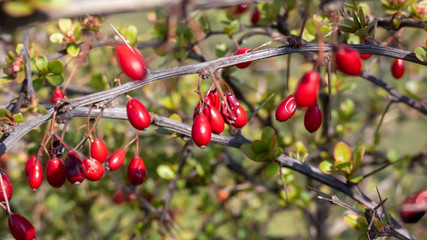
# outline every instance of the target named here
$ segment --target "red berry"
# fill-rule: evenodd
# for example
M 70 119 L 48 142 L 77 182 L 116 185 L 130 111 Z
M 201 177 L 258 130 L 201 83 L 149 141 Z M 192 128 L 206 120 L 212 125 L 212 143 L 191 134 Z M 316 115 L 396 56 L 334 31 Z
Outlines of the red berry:
M 360 58 L 364 60 L 368 59 L 373 56 L 370 54 L 360 54 Z
M 222 189 L 218 191 L 218 198 L 220 202 L 223 202 L 227 200 L 229 196 L 229 192 L 227 190 L 223 189 Z
M 235 55 L 239 55 L 244 54 L 251 50 L 252 49 L 246 48 L 241 48 L 236 51 Z M 241 69 L 247 68 L 251 63 L 251 61 L 247 62 L 245 62 L 237 64 L 236 63 L 236 67 L 240 68 Z
M 209 93 L 207 97 L 209 100 L 210 101 L 210 105 L 214 107 L 219 110 L 221 102 L 220 96 L 218 91 L 216 89 L 214 90 L 209 92 Z
M 249 4 L 247 3 L 241 3 L 243 4 L 239 4 L 235 6 L 234 10 L 234 14 L 241 14 L 247 11 L 249 7 Z
M 322 121 L 322 113 L 320 109 L 318 107 L 317 103 L 315 103 L 307 109 L 305 113 L 304 120 L 304 125 L 307 131 L 311 133 L 315 132 L 316 131 L 320 128 Z
M 424 215 L 427 212 L 425 211 L 427 204 L 427 189 L 424 189 L 410 196 L 405 199 L 401 206 L 400 213 L 401 218 L 403 222 L 408 223 L 415 223 L 419 221 Z M 416 208 L 419 207 L 425 210 L 410 210 L 410 208 Z M 409 209 L 404 209 L 407 208 Z
M 24 217 L 19 214 L 15 213 L 13 213 L 8 219 L 8 224 L 10 232 L 15 239 L 18 240 L 30 240 L 35 239 L 35 231 L 33 225 Z
M 205 114 L 208 118 L 210 123 L 211 129 L 212 132 L 216 134 L 221 134 L 224 130 L 225 127 L 224 120 L 221 114 L 218 109 L 209 105 L 203 108 L 204 115 Z
M 276 110 L 275 117 L 276 115 L 276 120 L 282 122 L 287 120 L 291 118 L 295 112 L 296 110 L 296 104 L 294 95 L 290 95 L 280 104 Z
M 103 142 L 103 141 L 98 138 L 96 138 L 93 142 L 91 146 L 91 157 L 97 160 L 101 163 L 105 162 L 108 156 L 108 151 L 106 146 Z
M 81 159 L 76 152 L 70 152 L 66 154 L 65 167 L 67 179 L 70 183 L 78 185 L 79 184 L 85 179 L 85 171 L 82 160 Z
M 192 130 L 191 135 L 192 133 L 192 139 L 196 145 L 202 148 L 206 147 L 210 141 L 211 139 L 211 128 L 208 117 L 206 115 L 202 114 L 198 114 L 195 119 L 192 126 Z
M 257 8 L 253 13 L 251 17 L 251 21 L 252 25 L 257 25 L 260 19 L 260 13 Z
M 6 196 L 9 201 L 12 197 L 13 195 L 13 186 L 11 180 L 7 174 L 2 170 L 0 170 L 0 172 L 2 179 L 6 195 Z M 3 194 L 3 189 L 0 184 L 0 201 L 5 201 L 4 192 Z
M 109 171 L 113 171 L 119 168 L 123 163 L 125 159 L 126 153 L 124 149 L 120 148 L 118 148 L 106 161 L 106 166 L 105 168 Z
M 43 177 L 42 166 L 40 161 L 37 161 L 33 166 L 30 171 L 29 173 L 28 180 L 30 187 L 34 190 L 40 187 L 42 183 Z
M 124 201 L 128 202 L 135 197 L 130 194 L 129 194 L 122 189 L 118 189 L 115 193 L 113 197 L 113 201 L 117 204 L 121 204 Z
M 405 65 L 403 60 L 401 59 L 395 59 L 391 68 L 392 74 L 394 77 L 394 78 L 398 79 L 402 77 L 404 73 L 405 69 Z
M 236 117 L 237 117 L 231 125 L 237 128 L 239 128 L 244 127 L 247 123 L 247 116 L 246 112 L 241 105 L 239 105 L 236 110 L 235 113 Z
M 136 157 L 132 159 L 131 160 L 128 167 L 127 174 L 128 179 L 131 185 L 137 186 L 137 185 L 141 184 L 145 181 L 146 173 L 146 168 L 142 158 L 138 157 Z
M 58 99 L 64 99 L 66 97 L 63 91 L 58 87 L 56 87 L 52 95 L 51 96 L 51 102 L 52 104 L 56 104 L 58 101 Z
M 311 71 L 313 72 L 308 72 L 304 74 L 299 83 L 295 92 L 295 101 L 297 106 L 301 108 L 308 107 L 312 105 L 316 102 L 319 90 L 320 82 L 320 77 L 318 72 L 317 72 Z
M 127 116 L 129 121 L 133 127 L 139 130 L 143 130 L 149 126 L 151 122 L 151 118 L 149 113 L 145 107 L 141 102 L 136 99 L 132 99 L 128 101 L 127 106 Z
M 116 47 L 116 56 L 118 60 L 120 66 L 123 72 L 130 78 L 134 80 L 144 80 L 147 72 L 146 65 L 145 61 L 143 57 L 137 49 L 128 47 L 126 44 L 122 44 Z
M 48 182 L 52 187 L 57 188 L 61 187 L 65 182 L 66 180 L 66 172 L 64 164 L 58 157 L 54 157 L 54 158 L 49 159 L 46 169 L 46 178 Z
M 34 165 L 36 162 L 36 158 L 35 156 L 31 156 L 27 161 L 26 163 L 25 170 L 25 174 L 28 176 L 31 169 Z
M 85 158 L 83 162 L 84 167 L 85 169 L 85 173 L 86 179 L 88 179 L 90 181 L 96 181 L 100 180 L 103 176 L 105 171 L 103 165 L 98 161 L 92 158 Z
M 338 50 L 335 54 L 336 62 L 337 69 L 342 72 L 348 75 L 355 76 L 360 75 L 362 69 L 362 65 L 359 53 L 356 49 L 343 45 L 338 46 Z

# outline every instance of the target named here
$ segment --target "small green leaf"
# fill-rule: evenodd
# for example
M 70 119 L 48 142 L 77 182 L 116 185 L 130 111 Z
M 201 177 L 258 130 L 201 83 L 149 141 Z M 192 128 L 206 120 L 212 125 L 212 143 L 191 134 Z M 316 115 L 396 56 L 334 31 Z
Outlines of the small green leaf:
M 3 11 L 7 14 L 12 17 L 23 17 L 31 15 L 34 11 L 34 10 L 27 2 L 17 1 L 5 1 L 3 5 Z
M 162 164 L 157 167 L 156 171 L 159 176 L 160 177 L 167 180 L 173 180 L 175 176 L 175 173 L 171 166 L 164 164 Z
M 335 168 L 336 170 L 344 172 L 347 176 L 350 176 L 351 174 L 351 163 L 349 162 L 345 162 L 335 165 Z
M 250 144 L 245 144 L 241 145 L 240 149 L 249 159 L 254 160 L 256 159 L 257 155 L 257 154 L 253 152 L 252 148 L 252 144 L 248 143 Z
M 35 60 L 35 64 L 39 70 L 41 75 L 43 75 L 47 74 L 48 70 L 48 62 L 46 57 L 44 56 L 37 56 Z
M 44 78 L 40 77 L 40 78 L 33 79 L 33 82 L 32 82 L 34 90 L 37 92 L 38 91 L 42 88 L 43 84 Z
M 25 79 L 26 75 L 24 70 L 23 69 L 17 73 L 16 80 L 18 84 L 22 84 Z
M 265 153 L 258 154 L 255 160 L 255 161 L 259 162 L 270 161 L 269 157 L 268 159 L 269 153 L 267 152 L 263 152 Z
M 12 115 L 10 111 L 6 109 L 0 109 L 0 117 L 5 118 L 12 118 Z
M 368 224 L 366 223 L 366 219 L 365 219 L 358 215 L 353 213 L 348 213 L 350 214 L 346 214 L 344 217 L 345 222 L 351 227 L 355 229 L 360 231 L 367 232 L 368 230 Z
M 282 153 L 283 149 L 279 147 L 277 147 L 273 150 L 272 157 L 273 159 L 277 159 Z
M 319 170 L 324 173 L 327 174 L 331 174 L 334 169 L 334 167 L 332 163 L 328 161 L 325 160 L 323 161 L 319 164 Z
M 58 86 L 62 84 L 64 80 L 62 74 L 55 74 L 51 75 L 47 75 L 46 78 L 53 86 Z
M 59 60 L 53 60 L 48 63 L 48 71 L 49 73 L 58 74 L 62 74 L 64 67 L 63 63 Z
M 348 180 L 353 183 L 357 183 L 361 181 L 362 179 L 363 181 L 363 176 L 352 176 L 354 175 L 350 176 L 349 175 Z
M 79 54 L 79 50 L 78 46 L 77 46 L 73 44 L 69 44 L 67 47 L 67 53 L 71 56 L 75 57 Z
M 366 24 L 364 12 L 362 8 L 363 7 L 359 7 L 358 13 L 361 26 L 361 27 L 365 27 Z
M 52 43 L 62 43 L 64 40 L 64 35 L 61 33 L 55 33 L 51 35 L 49 39 Z
M 173 120 L 178 122 L 182 122 L 182 118 L 177 114 L 176 113 L 172 114 L 169 118 Z
M 62 18 L 58 20 L 58 25 L 60 29 L 63 33 L 66 33 L 67 31 L 72 29 L 72 23 L 71 19 L 66 19 Z
M 13 118 L 16 122 L 17 123 L 19 124 L 24 122 L 24 119 L 22 113 L 16 113 L 18 114 L 14 114 L 13 117 Z
M 240 24 L 238 20 L 235 20 L 230 23 L 230 27 L 233 33 L 239 30 L 240 26 Z
M 421 47 L 416 47 L 414 48 L 414 52 L 417 58 L 421 61 L 426 63 L 427 61 L 427 48 L 425 47 L 419 46 Z
M 338 26 L 341 31 L 346 32 L 353 33 L 357 31 L 358 29 L 358 28 L 352 20 L 348 19 L 343 19 L 345 20 L 340 21 Z
M 252 142 L 252 150 L 257 154 L 265 153 L 269 153 L 270 149 L 268 144 L 267 143 L 260 140 L 256 140 Z
M 360 145 L 354 152 L 354 154 L 352 162 L 352 172 L 354 173 L 356 171 L 360 164 L 363 159 L 365 151 L 365 145 Z
M 346 162 L 350 162 L 351 160 L 351 150 L 349 146 L 343 142 L 340 142 L 335 146 L 334 151 L 334 161 L 335 159 L 334 165 L 336 169 L 338 167 L 336 166 Z
M 361 24 L 360 23 L 357 15 L 355 11 L 352 12 L 353 22 L 356 28 L 360 29 L 361 28 Z
M 0 77 L 0 83 L 6 83 L 10 82 L 14 80 L 13 78 L 5 77 Z
M 17 45 L 15 49 L 16 54 L 17 53 L 21 53 L 21 52 L 24 47 L 25 46 L 21 43 L 17 44 Z
M 274 176 L 278 173 L 279 169 L 279 165 L 277 163 L 273 162 L 272 162 L 268 164 L 267 165 L 265 169 L 265 175 L 270 178 Z
M 273 128 L 269 127 L 266 127 L 263 131 L 261 139 L 264 142 L 268 144 L 269 142 L 270 144 L 270 149 L 274 148 L 276 144 L 277 136 Z

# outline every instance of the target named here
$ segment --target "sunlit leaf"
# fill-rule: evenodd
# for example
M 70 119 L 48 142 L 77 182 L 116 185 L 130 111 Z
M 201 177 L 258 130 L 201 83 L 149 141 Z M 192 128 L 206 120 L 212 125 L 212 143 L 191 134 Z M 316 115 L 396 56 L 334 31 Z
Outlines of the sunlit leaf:
M 278 173 L 279 169 L 279 165 L 277 163 L 273 162 L 272 162 L 268 164 L 267 165 L 265 169 L 265 175 L 268 177 L 272 177 L 276 175 Z
M 71 56 L 75 57 L 79 54 L 79 50 L 78 46 L 77 46 L 73 44 L 69 44 L 67 47 L 67 53 Z
M 46 57 L 44 56 L 37 56 L 35 60 L 35 64 L 39 70 L 41 75 L 43 75 L 47 74 L 48 70 L 48 62 Z
M 414 48 L 414 52 L 416 56 L 419 60 L 423 62 L 427 62 L 427 48 L 425 47 L 419 46 L 421 47 L 416 47 Z
M 62 43 L 64 41 L 64 37 L 66 37 L 61 33 L 55 33 L 51 35 L 49 39 L 52 43 Z
M 319 170 L 326 174 L 331 174 L 334 169 L 334 167 L 333 163 L 332 163 L 328 161 L 325 160 L 323 161 L 319 164 Z
M 351 227 L 355 229 L 360 231 L 367 232 L 368 230 L 368 224 L 366 223 L 366 219 L 358 215 L 353 213 L 349 213 L 349 214 L 344 215 L 344 219 L 347 224 Z
M 48 63 L 48 71 L 49 73 L 58 74 L 62 74 L 64 67 L 63 63 L 59 60 L 53 60 Z
M 343 142 L 340 142 L 335 146 L 334 151 L 334 165 L 336 169 L 338 165 L 339 165 L 346 162 L 350 162 L 351 160 L 352 155 L 351 150 L 349 146 Z
M 170 165 L 162 164 L 157 167 L 156 171 L 160 178 L 162 178 L 168 180 L 173 180 L 175 176 L 175 172 Z
M 24 119 L 22 113 L 16 113 L 18 114 L 14 114 L 13 117 L 13 118 L 16 122 L 17 123 L 19 124 L 24 122 Z
M 60 29 L 63 33 L 66 33 L 69 29 L 70 31 L 72 27 L 72 23 L 71 19 L 66 19 L 62 18 L 58 20 L 58 25 Z
M 46 78 L 53 86 L 58 86 L 62 84 L 64 80 L 62 74 L 55 74 L 51 75 L 47 75 Z

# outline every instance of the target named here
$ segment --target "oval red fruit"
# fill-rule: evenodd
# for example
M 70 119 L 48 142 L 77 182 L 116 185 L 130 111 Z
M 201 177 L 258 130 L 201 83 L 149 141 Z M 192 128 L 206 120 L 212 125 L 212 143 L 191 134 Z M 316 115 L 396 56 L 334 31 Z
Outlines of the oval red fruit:
M 214 107 L 209 105 L 203 109 L 204 114 L 208 117 L 210 123 L 211 129 L 212 132 L 216 134 L 221 134 L 224 130 L 225 126 L 224 119 L 222 115 L 217 108 Z
M 56 104 L 58 101 L 58 99 L 64 99 L 66 97 L 63 91 L 58 87 L 56 87 L 52 95 L 51 96 L 51 103 Z
M 241 48 L 236 51 L 235 55 L 239 55 L 244 54 L 251 50 L 252 49 L 246 48 Z M 247 62 L 245 62 L 237 64 L 236 63 L 236 67 L 240 68 L 241 69 L 247 68 L 251 63 L 251 61 Z
M 36 162 L 36 158 L 35 156 L 31 156 L 27 161 L 26 163 L 25 170 L 25 174 L 28 176 L 31 169 L 34 165 Z
M 105 171 L 104 168 L 104 166 L 98 161 L 92 158 L 85 158 L 83 162 L 83 164 L 85 168 L 85 173 L 86 179 L 88 179 L 90 181 L 96 181 L 100 180 L 103 176 Z
M 275 117 L 276 115 L 276 120 L 282 122 L 287 120 L 291 118 L 295 112 L 296 110 L 296 104 L 294 95 L 290 95 L 280 104 L 276 110 Z
M 106 166 L 105 168 L 109 171 L 113 171 L 119 168 L 123 163 L 125 159 L 126 153 L 124 149 L 120 148 L 118 148 L 106 161 Z
M 6 195 L 6 196 L 9 201 L 12 197 L 13 195 L 13 186 L 11 180 L 8 175 L 4 171 L 0 170 L 0 172 L 2 179 Z M 3 194 L 3 189 L 0 184 L 0 201 L 5 201 L 4 192 Z
M 241 14 L 247 11 L 249 7 L 249 4 L 247 3 L 242 3 L 237 5 L 236 5 L 234 9 L 234 14 Z
M 338 70 L 348 75 L 355 76 L 360 75 L 362 69 L 362 65 L 359 52 L 355 49 L 347 46 L 341 45 L 338 47 L 338 51 L 335 53 L 336 65 Z
M 318 107 L 317 103 L 315 103 L 307 109 L 305 113 L 304 120 L 304 125 L 307 131 L 311 133 L 315 132 L 316 131 L 320 128 L 322 121 L 322 113 L 320 109 Z
M 79 184 L 84 181 L 85 177 L 85 171 L 82 160 L 81 159 L 76 152 L 70 152 L 66 154 L 65 167 L 67 179 L 70 183 L 78 185 Z
M 320 83 L 320 77 L 318 72 L 311 71 L 304 74 L 300 81 L 294 94 L 295 98 L 296 105 L 301 108 L 308 107 L 312 105 L 316 102 L 318 95 Z
M 147 72 L 146 65 L 145 61 L 143 57 L 137 49 L 128 47 L 126 44 L 122 44 L 116 47 L 116 56 L 118 60 L 120 66 L 123 72 L 130 78 L 134 80 L 143 80 L 145 77 Z
M 211 128 L 209 120 L 207 116 L 203 114 L 198 114 L 195 119 L 192 126 L 192 130 L 191 135 L 192 133 L 192 139 L 196 145 L 202 148 L 206 147 L 210 141 L 211 139 Z
M 404 73 L 405 69 L 405 65 L 403 60 L 401 59 L 395 59 L 392 65 L 391 70 L 392 74 L 394 77 L 394 78 L 398 79 L 402 77 Z
M 427 189 L 424 189 L 420 191 L 413 194 L 405 199 L 401 206 L 400 212 L 400 216 L 403 222 L 408 223 L 415 223 L 419 221 L 425 214 L 426 213 L 425 208 L 426 210 L 425 206 L 427 206 Z M 417 206 L 418 207 L 425 210 L 416 210 Z
M 136 157 L 130 160 L 127 172 L 127 176 L 130 183 L 130 184 L 135 186 L 141 184 L 145 181 L 146 175 L 146 168 L 142 158 L 138 157 Z
M 145 107 L 141 102 L 136 99 L 132 99 L 128 101 L 127 106 L 127 116 L 129 121 L 133 127 L 139 130 L 143 130 L 149 126 L 151 122 L 151 118 L 149 113 Z
M 54 158 L 49 159 L 46 169 L 46 178 L 48 182 L 52 187 L 57 188 L 61 187 L 65 182 L 66 180 L 66 172 L 64 164 L 58 157 L 54 157 Z
M 41 162 L 39 161 L 34 164 L 29 173 L 28 180 L 28 182 L 31 188 L 34 190 L 40 187 L 42 183 L 43 178 L 43 174 Z
M 95 159 L 101 163 L 105 162 L 108 156 L 108 150 L 106 146 L 103 142 L 103 141 L 98 138 L 96 138 L 93 142 L 91 146 L 91 157 Z
M 251 17 L 251 21 L 252 25 L 257 25 L 260 19 L 260 13 L 257 8 L 253 13 Z
M 35 239 L 35 230 L 32 224 L 24 217 L 19 214 L 15 213 L 13 213 L 8 219 L 8 225 L 10 232 L 15 239 L 20 240 L 30 240 Z
M 370 54 L 360 54 L 360 58 L 364 60 L 368 59 L 373 56 Z
M 231 125 L 237 128 L 239 128 L 244 127 L 247 123 L 247 116 L 246 112 L 242 106 L 240 104 L 235 111 L 236 119 Z

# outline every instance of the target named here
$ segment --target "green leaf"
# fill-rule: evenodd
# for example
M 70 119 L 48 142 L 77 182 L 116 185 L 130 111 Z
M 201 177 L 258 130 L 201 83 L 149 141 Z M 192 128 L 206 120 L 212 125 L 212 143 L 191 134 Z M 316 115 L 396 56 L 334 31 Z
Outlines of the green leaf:
M 270 178 L 274 176 L 278 173 L 279 169 L 279 165 L 277 163 L 273 162 L 272 162 L 268 164 L 267 165 L 265 169 L 265 175 Z
M 37 56 L 35 60 L 35 64 L 39 70 L 41 75 L 43 75 L 47 74 L 48 70 L 48 62 L 46 57 L 42 55 L 43 56 Z
M 339 165 L 346 162 L 350 162 L 351 160 L 351 150 L 349 146 L 343 142 L 340 142 L 335 146 L 334 151 L 334 165 L 336 169 L 338 165 Z
M 358 13 L 361 27 L 365 27 L 366 24 L 364 12 L 362 8 L 363 7 L 359 7 Z
M 72 29 L 72 23 L 71 19 L 66 19 L 62 18 L 58 20 L 58 25 L 60 29 L 63 33 L 66 33 L 67 31 Z
M 67 53 L 71 56 L 75 57 L 79 54 L 79 50 L 78 46 L 77 46 L 73 44 L 69 44 L 67 47 Z
M 0 109 L 0 117 L 5 118 L 12 118 L 12 115 L 10 111 L 6 109 Z
M 48 111 L 42 106 L 39 104 L 38 103 L 37 108 L 38 112 L 41 114 L 47 114 Z
M 346 174 L 344 175 L 350 176 L 351 174 L 351 163 L 349 162 L 345 162 L 335 165 L 335 169 L 344 173 Z
M 37 92 L 38 91 L 42 88 L 43 84 L 44 78 L 40 77 L 40 78 L 33 79 L 33 82 L 32 82 L 34 90 Z
M 252 148 L 252 144 L 248 143 L 250 144 L 245 144 L 241 145 L 240 149 L 249 159 L 254 160 L 256 159 L 257 155 L 257 154 L 253 152 Z
M 12 81 L 15 79 L 8 77 L 0 77 L 0 83 L 7 83 Z
M 352 172 L 354 173 L 356 171 L 360 164 L 363 159 L 365 151 L 365 145 L 360 145 L 354 152 L 354 154 L 352 162 Z
M 266 127 L 263 132 L 262 135 L 261 140 L 266 143 L 270 143 L 270 149 L 272 149 L 274 148 L 276 144 L 277 136 L 273 128 L 269 127 Z
M 51 35 L 49 39 L 52 43 L 62 43 L 64 41 L 64 37 L 66 37 L 61 33 L 55 33 Z
M 351 33 L 355 33 L 358 29 L 355 25 L 354 27 L 354 22 L 352 20 L 348 19 L 343 19 L 345 20 L 340 21 L 338 26 L 341 31 Z
M 27 2 L 17 1 L 5 1 L 3 5 L 3 11 L 7 14 L 12 17 L 23 17 L 31 15 L 34 11 L 34 10 Z
M 47 75 L 46 78 L 53 86 L 58 86 L 62 84 L 64 80 L 62 74 L 55 74 L 51 75 Z
M 23 69 L 17 73 L 16 80 L 18 84 L 22 84 L 26 76 L 26 74 L 24 70 Z
M 21 53 L 21 52 L 24 47 L 25 46 L 21 43 L 17 44 L 17 45 L 15 49 L 16 54 L 17 53 Z
M 363 181 L 363 176 L 352 176 L 354 175 L 350 176 L 349 175 L 348 180 L 353 183 L 357 183 L 361 181 L 362 179 Z
M 365 219 L 358 215 L 353 213 L 349 213 L 349 214 L 344 215 L 344 219 L 347 224 L 351 227 L 355 229 L 360 231 L 367 232 L 368 230 L 368 224 L 366 223 L 366 219 Z
M 157 167 L 156 171 L 160 178 L 162 178 L 168 180 L 173 180 L 175 176 L 175 172 L 170 165 L 162 164 Z
M 277 159 L 282 153 L 283 149 L 279 147 L 276 147 L 272 152 L 272 159 Z
M 269 157 L 268 159 L 269 153 L 267 152 L 263 152 L 265 153 L 258 154 L 255 160 L 255 161 L 260 162 L 270 161 Z
M 352 14 L 354 26 L 359 29 L 361 28 L 361 24 L 360 23 L 357 15 L 355 11 L 353 11 Z
M 169 118 L 173 120 L 178 122 L 182 122 L 182 118 L 177 114 L 176 113 L 172 114 Z
M 270 148 L 268 144 L 267 143 L 260 140 L 256 140 L 252 142 L 252 150 L 257 154 L 265 153 L 269 153 L 270 152 Z
M 16 113 L 18 114 L 14 114 L 13 117 L 13 118 L 16 122 L 17 123 L 19 124 L 24 122 L 24 119 L 22 113 Z
M 63 63 L 59 60 L 53 60 L 48 63 L 48 71 L 49 73 L 58 74 L 62 74 L 64 67 Z
M 427 48 L 425 47 L 419 46 L 421 47 L 416 47 L 414 48 L 414 52 L 417 58 L 421 61 L 426 63 L 427 61 Z
M 333 172 L 334 168 L 333 163 L 332 163 L 328 161 L 325 160 L 323 161 L 319 164 L 319 170 L 324 173 L 327 174 L 331 174 Z
M 235 20 L 230 23 L 230 27 L 233 33 L 234 32 L 235 32 L 239 30 L 240 26 L 240 22 L 237 20 Z

